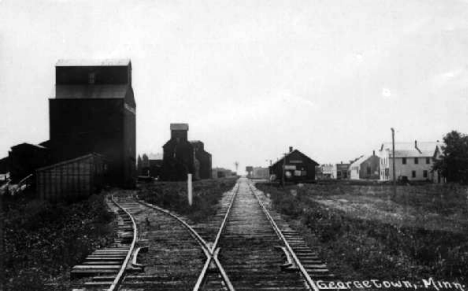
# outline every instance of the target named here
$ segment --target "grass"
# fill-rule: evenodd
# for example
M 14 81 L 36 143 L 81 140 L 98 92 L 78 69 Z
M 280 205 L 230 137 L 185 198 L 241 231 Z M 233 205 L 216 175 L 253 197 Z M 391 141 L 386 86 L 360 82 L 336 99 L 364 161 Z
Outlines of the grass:
M 96 248 L 110 243 L 115 234 L 110 224 L 114 216 L 108 212 L 106 208 L 103 195 L 93 195 L 87 199 L 70 204 L 66 203 L 51 204 L 45 201 L 22 197 L 11 198 L 4 202 L 5 219 L 4 223 L 5 229 L 5 249 L 6 253 L 5 264 L 6 290 L 52 290 L 46 283 L 55 282 L 57 286 L 62 286 L 62 290 L 67 290 L 67 277 L 72 266 L 79 263 Z
M 468 219 L 467 194 L 464 188 L 457 186 L 448 186 L 443 187 L 432 185 L 408 186 L 400 186 L 396 196 L 391 196 L 392 188 L 387 186 L 364 186 L 333 184 L 279 187 L 273 184 L 256 184 L 259 189 L 269 194 L 275 209 L 297 222 L 298 227 L 313 234 L 309 240 L 310 245 L 318 245 L 323 256 L 331 269 L 345 280 L 393 279 L 418 280 L 430 277 L 468 283 Z
M 205 221 L 216 214 L 218 201 L 222 198 L 222 194 L 232 189 L 237 181 L 237 178 L 226 178 L 222 179 L 204 180 L 193 182 L 193 205 L 189 207 L 187 197 L 187 186 L 186 182 L 157 182 L 145 184 L 141 184 L 138 193 L 140 198 L 150 203 L 186 216 L 194 222 Z

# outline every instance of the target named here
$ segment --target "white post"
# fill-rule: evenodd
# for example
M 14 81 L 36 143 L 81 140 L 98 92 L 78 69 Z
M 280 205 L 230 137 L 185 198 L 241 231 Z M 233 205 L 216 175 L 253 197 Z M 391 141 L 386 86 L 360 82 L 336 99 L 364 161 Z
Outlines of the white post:
M 188 174 L 187 187 L 188 185 L 188 202 L 191 207 L 192 205 L 192 174 Z

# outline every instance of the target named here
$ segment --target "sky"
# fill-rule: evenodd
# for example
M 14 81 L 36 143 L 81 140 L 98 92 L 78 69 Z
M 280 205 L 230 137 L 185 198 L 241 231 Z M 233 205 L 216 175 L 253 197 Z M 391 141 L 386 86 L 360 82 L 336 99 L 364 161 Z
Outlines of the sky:
M 468 133 L 468 0 L 236 0 L 187 1 L 167 0 L 103 1 L 67 0 L 0 0 L 0 156 L 6 156 L 10 147 L 22 142 L 39 143 L 49 138 L 48 100 L 53 94 L 55 79 L 55 65 L 58 59 L 94 59 L 127 58 L 132 60 L 133 84 L 137 106 L 137 153 L 159 153 L 170 136 L 169 123 L 190 123 L 189 140 L 202 140 L 213 157 L 213 165 L 233 169 L 238 160 L 240 172 L 247 166 L 267 166 L 270 160 L 276 161 L 292 145 L 319 163 L 345 162 L 378 149 L 383 142 L 391 141 L 391 127 L 395 128 L 396 141 L 404 142 L 441 140 L 446 133 L 452 130 Z

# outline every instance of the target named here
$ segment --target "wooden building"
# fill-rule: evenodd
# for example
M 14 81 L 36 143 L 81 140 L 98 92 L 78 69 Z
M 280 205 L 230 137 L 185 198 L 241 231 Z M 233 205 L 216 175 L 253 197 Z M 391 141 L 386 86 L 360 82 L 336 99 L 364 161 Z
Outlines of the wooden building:
M 23 143 L 18 145 L 13 146 L 9 152 L 8 160 L 9 164 L 10 177 L 13 183 L 17 183 L 18 182 L 29 175 L 34 174 L 36 169 L 46 166 L 50 162 L 49 150 L 46 148 L 40 145 L 31 144 L 27 143 Z
M 101 156 L 97 154 L 89 154 L 84 156 L 62 162 L 45 167 L 37 169 L 36 174 L 36 187 L 39 198 L 52 201 L 63 200 L 72 200 L 86 197 L 100 190 L 103 184 L 103 180 L 105 172 L 105 166 Z
M 198 173 L 198 178 L 201 179 L 211 179 L 212 175 L 212 158 L 211 154 L 204 149 L 204 143 L 200 141 L 193 141 L 189 142 L 191 143 L 194 149 L 196 161 L 197 159 L 199 163 L 198 171 L 194 171 Z
M 282 181 L 283 174 L 285 182 L 310 182 L 315 181 L 315 168 L 319 164 L 298 150 L 290 147 L 289 153 L 275 163 L 270 167 L 270 174 L 275 176 L 277 180 Z
M 163 147 L 163 162 L 161 172 L 161 179 L 164 181 L 181 181 L 186 180 L 189 173 L 195 176 L 195 157 L 193 145 L 188 140 L 188 132 L 189 128 L 188 124 L 182 123 L 174 123 L 170 125 L 171 135 L 170 139 Z
M 375 155 L 375 150 L 372 155 L 368 156 L 362 156 L 351 164 L 349 168 L 349 176 L 351 180 L 378 180 L 379 178 L 380 167 L 379 165 L 380 161 L 379 157 Z
M 91 153 L 101 154 L 108 164 L 108 184 L 132 188 L 136 184 L 136 105 L 132 85 L 131 64 L 130 60 L 75 61 L 71 60 L 60 60 L 56 65 L 56 75 L 55 98 L 49 99 L 50 117 L 50 140 L 48 144 L 51 150 L 54 162 L 64 161 Z

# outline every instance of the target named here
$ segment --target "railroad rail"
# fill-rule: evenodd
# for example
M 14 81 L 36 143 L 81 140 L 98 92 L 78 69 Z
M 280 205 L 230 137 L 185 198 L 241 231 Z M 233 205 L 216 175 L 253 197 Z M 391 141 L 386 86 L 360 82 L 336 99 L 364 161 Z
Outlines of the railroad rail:
M 231 200 L 222 223 L 212 247 L 216 257 L 224 268 L 231 281 L 231 290 L 320 290 L 314 280 L 329 280 L 333 278 L 323 262 L 319 259 L 317 254 L 310 249 L 297 232 L 293 231 L 286 222 L 285 223 L 277 213 L 271 214 L 262 201 L 260 193 L 247 179 L 242 179 L 238 182 L 236 194 Z M 217 290 L 208 288 L 216 278 L 207 277 L 205 287 L 199 290 Z
M 111 246 L 103 249 L 98 249 L 88 256 L 82 264 L 74 266 L 71 271 L 71 278 L 90 277 L 92 278 L 79 283 L 80 287 L 72 290 L 103 290 L 116 291 L 122 280 L 137 242 L 138 232 L 134 217 L 130 214 L 128 210 L 121 205 L 112 196 L 111 201 L 117 208 L 116 212 L 118 215 L 118 237 Z

